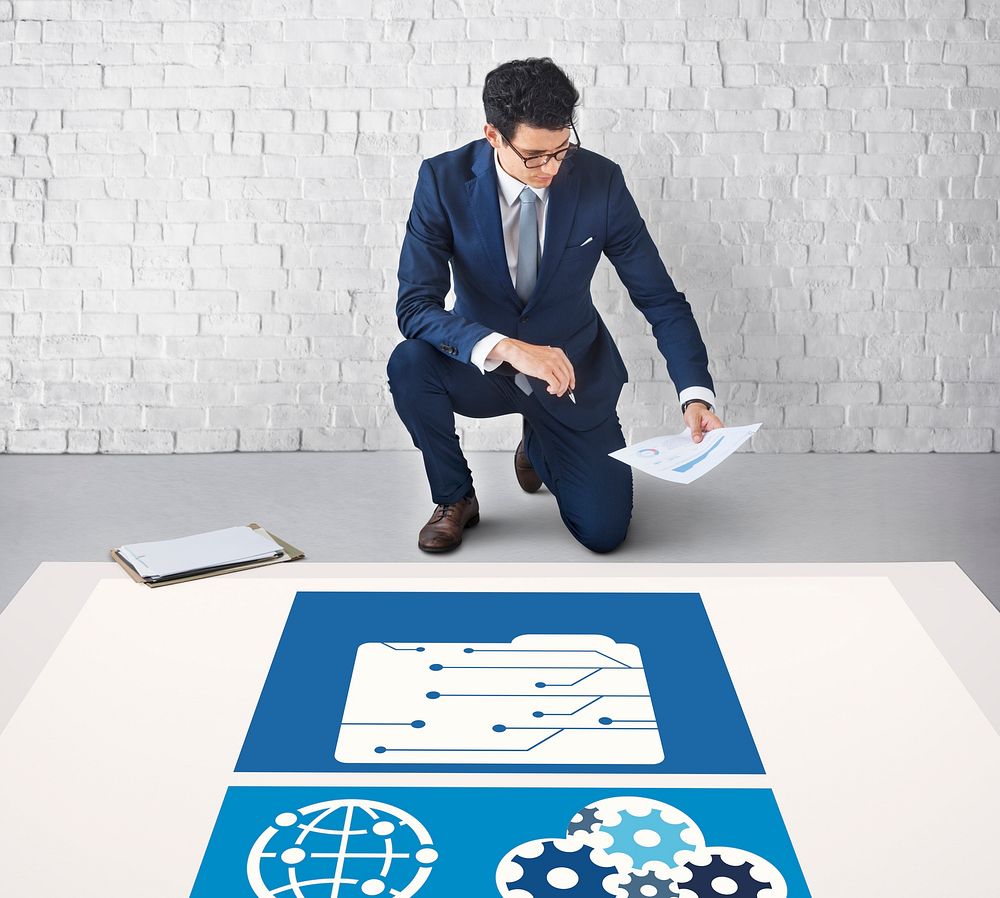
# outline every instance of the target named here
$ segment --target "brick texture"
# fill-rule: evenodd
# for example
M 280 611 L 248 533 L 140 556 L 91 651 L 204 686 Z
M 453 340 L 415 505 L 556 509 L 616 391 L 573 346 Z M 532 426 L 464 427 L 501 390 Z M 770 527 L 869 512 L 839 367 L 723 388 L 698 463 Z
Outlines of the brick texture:
M 585 145 L 618 161 L 671 277 L 690 302 L 705 339 L 725 423 L 765 422 L 747 452 L 988 452 L 1000 450 L 1000 7 L 995 0 L 760 0 L 574 0 L 546 8 L 519 0 L 281 0 L 0 0 L 0 451 L 15 453 L 158 453 L 412 448 L 386 390 L 385 359 L 399 338 L 393 312 L 399 251 L 420 160 L 482 136 L 481 84 L 486 72 L 504 59 L 549 54 L 568 71 L 582 94 L 578 131 Z M 617 338 L 632 374 L 619 408 L 629 441 L 681 428 L 676 393 L 644 320 L 605 258 L 593 281 L 594 300 Z M 458 421 L 467 449 L 510 449 L 517 442 L 518 421 Z

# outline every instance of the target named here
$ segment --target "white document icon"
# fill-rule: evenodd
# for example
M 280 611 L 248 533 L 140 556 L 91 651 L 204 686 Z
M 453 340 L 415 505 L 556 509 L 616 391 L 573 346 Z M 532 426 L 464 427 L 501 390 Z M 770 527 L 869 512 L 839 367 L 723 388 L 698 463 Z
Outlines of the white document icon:
M 334 758 L 345 763 L 630 765 L 660 763 L 665 758 L 639 650 L 634 644 L 619 644 L 604 635 L 522 635 L 507 643 L 364 643 L 358 648 Z

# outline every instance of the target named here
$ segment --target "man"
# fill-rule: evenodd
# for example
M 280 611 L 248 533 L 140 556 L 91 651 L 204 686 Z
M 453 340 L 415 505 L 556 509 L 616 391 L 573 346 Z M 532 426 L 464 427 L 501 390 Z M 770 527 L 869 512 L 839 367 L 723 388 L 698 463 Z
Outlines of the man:
M 544 485 L 555 495 L 563 522 L 577 540 L 595 552 L 610 552 L 625 539 L 632 513 L 632 469 L 607 454 L 626 445 L 615 406 L 629 374 L 613 340 L 593 304 L 589 286 L 602 252 L 610 259 L 635 305 L 649 321 L 696 443 L 704 431 L 724 426 L 714 412 L 715 394 L 704 345 L 686 297 L 675 289 L 615 162 L 581 147 L 572 116 L 580 96 L 564 73 L 549 57 L 510 61 L 489 72 L 484 82 L 485 137 L 421 162 L 399 263 L 396 315 L 404 339 L 393 351 L 386 367 L 395 408 L 422 456 L 436 509 L 418 535 L 418 547 L 431 553 L 452 550 L 461 543 L 464 529 L 479 522 L 479 507 L 470 472 L 455 430 L 455 413 L 476 418 L 518 413 L 523 417 L 522 439 L 514 455 L 516 479 L 530 493 Z M 457 299 L 451 312 L 443 307 L 451 282 L 449 262 Z

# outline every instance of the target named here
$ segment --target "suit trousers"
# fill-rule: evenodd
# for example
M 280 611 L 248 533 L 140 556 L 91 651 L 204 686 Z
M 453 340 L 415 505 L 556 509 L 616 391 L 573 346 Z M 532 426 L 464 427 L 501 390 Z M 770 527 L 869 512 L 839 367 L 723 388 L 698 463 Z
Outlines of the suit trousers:
M 478 419 L 520 413 L 527 423 L 525 448 L 529 459 L 549 491 L 555 496 L 562 520 L 575 538 L 594 552 L 609 552 L 626 538 L 633 507 L 632 469 L 607 454 L 626 445 L 618 415 L 614 412 L 598 426 L 583 432 L 569 429 L 545 411 L 533 396 L 526 395 L 516 386 L 512 377 L 490 372 L 483 374 L 473 365 L 449 358 L 423 339 L 406 339 L 394 348 L 387 365 L 388 381 L 396 411 L 421 453 L 433 500 L 436 504 L 456 503 L 473 489 L 473 478 L 455 430 L 455 413 Z

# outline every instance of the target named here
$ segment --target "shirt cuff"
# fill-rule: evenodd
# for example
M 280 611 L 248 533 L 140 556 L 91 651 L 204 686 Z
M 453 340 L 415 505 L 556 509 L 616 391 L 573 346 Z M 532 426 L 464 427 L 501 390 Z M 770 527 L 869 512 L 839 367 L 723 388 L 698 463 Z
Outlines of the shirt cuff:
M 679 401 L 681 405 L 690 399 L 699 399 L 704 400 L 710 404 L 714 413 L 719 416 L 719 411 L 715 394 L 711 389 L 700 386 L 691 386 L 681 391 L 679 395 Z
M 487 360 L 487 356 L 500 341 L 508 338 L 496 331 L 476 343 L 471 352 L 470 361 L 484 374 L 502 365 L 502 360 Z

